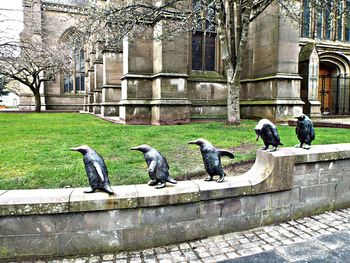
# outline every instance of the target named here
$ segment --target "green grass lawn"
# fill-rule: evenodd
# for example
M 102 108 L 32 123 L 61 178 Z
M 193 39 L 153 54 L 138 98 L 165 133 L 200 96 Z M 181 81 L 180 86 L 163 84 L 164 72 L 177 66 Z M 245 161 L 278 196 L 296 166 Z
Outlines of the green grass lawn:
M 67 186 L 76 187 L 88 185 L 81 154 L 76 152 L 69 151 L 70 147 L 86 144 L 93 148 L 103 156 L 107 164 L 112 185 L 144 183 L 149 180 L 147 169 L 142 153 L 129 150 L 130 147 L 145 143 L 157 149 L 165 155 L 169 163 L 172 177 L 189 177 L 204 170 L 198 146 L 188 145 L 187 142 L 199 138 L 205 138 L 219 148 L 233 150 L 236 158 L 232 160 L 226 158 L 222 159 L 225 165 L 241 161 L 254 159 L 256 149 L 262 147 L 262 141 L 255 142 L 254 128 L 256 121 L 246 120 L 239 126 L 230 126 L 219 122 L 197 123 L 186 125 L 162 126 L 133 126 L 117 125 L 106 122 L 90 115 L 76 114 L 0 114 L 0 189 L 47 188 L 58 188 Z M 316 128 L 316 139 L 313 144 L 326 144 L 346 142 L 350 141 L 350 129 Z M 298 142 L 295 135 L 294 128 L 279 124 L 278 129 L 284 147 L 293 146 Z

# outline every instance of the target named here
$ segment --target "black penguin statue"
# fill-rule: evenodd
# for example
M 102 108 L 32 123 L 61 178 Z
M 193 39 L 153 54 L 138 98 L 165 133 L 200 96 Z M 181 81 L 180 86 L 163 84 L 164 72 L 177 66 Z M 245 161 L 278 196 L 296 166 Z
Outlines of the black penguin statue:
M 297 124 L 295 132 L 300 143 L 296 145 L 294 146 L 298 148 L 310 149 L 311 143 L 315 138 L 315 132 L 313 124 L 311 120 L 307 115 L 301 114 L 301 115 L 297 117 Z M 305 146 L 302 145 L 305 144 Z
M 148 168 L 148 173 L 151 180 L 147 185 L 154 186 L 158 189 L 165 187 L 167 182 L 174 184 L 178 182 L 170 177 L 169 172 L 169 167 L 168 163 L 166 159 L 160 152 L 146 144 L 144 144 L 139 146 L 130 148 L 130 150 L 136 150 L 141 152 L 144 154 L 144 158 L 147 164 Z
M 92 193 L 96 191 L 96 190 L 100 190 L 105 192 L 111 195 L 115 194 L 114 193 L 110 185 L 110 181 L 109 181 L 107 168 L 105 163 L 102 157 L 93 149 L 86 145 L 84 145 L 74 148 L 70 148 L 70 150 L 79 152 L 83 154 L 83 161 L 85 166 L 86 172 L 91 190 L 89 191 L 83 191 L 86 193 Z
M 270 145 L 272 145 L 272 149 L 268 150 L 272 152 L 277 150 L 278 145 L 284 145 L 280 142 L 280 138 L 278 134 L 276 126 L 270 121 L 267 119 L 261 119 L 258 123 L 255 128 L 256 137 L 256 141 L 258 141 L 259 137 L 261 137 L 263 141 L 265 146 L 261 149 L 263 150 L 267 150 L 268 149 Z
M 213 180 L 213 176 L 218 175 L 219 175 L 219 180 L 218 178 L 217 182 L 223 182 L 226 175 L 222 167 L 221 162 L 221 158 L 222 156 L 226 156 L 230 158 L 234 158 L 234 155 L 230 152 L 223 150 L 216 149 L 211 143 L 204 139 L 198 139 L 194 141 L 190 141 L 189 144 L 195 144 L 201 147 L 200 148 L 200 149 L 205 168 L 206 172 L 209 174 L 205 181 L 211 181 Z

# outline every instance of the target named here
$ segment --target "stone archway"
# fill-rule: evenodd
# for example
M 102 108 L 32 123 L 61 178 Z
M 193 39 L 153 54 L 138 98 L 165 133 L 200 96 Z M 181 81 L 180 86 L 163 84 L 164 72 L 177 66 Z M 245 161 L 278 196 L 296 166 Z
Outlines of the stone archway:
M 350 74 L 349 76 L 350 68 L 350 64 L 348 58 L 344 55 L 340 53 L 334 52 L 324 52 L 319 55 L 320 64 L 319 69 L 318 99 L 321 103 L 321 114 L 350 114 Z

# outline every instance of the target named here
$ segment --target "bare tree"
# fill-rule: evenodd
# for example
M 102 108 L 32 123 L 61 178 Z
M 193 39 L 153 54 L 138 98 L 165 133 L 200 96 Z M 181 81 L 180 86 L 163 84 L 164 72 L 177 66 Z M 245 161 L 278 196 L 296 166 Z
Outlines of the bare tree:
M 27 18 L 27 27 L 32 29 L 21 33 L 20 38 L 16 37 L 1 37 L 0 46 L 0 76 L 1 76 L 8 80 L 15 80 L 23 84 L 29 88 L 33 94 L 35 99 L 35 112 L 41 112 L 41 97 L 40 93 L 43 83 L 55 80 L 59 72 L 61 72 L 68 68 L 70 59 L 66 46 L 59 45 L 58 43 L 51 43 L 45 39 L 44 33 L 37 34 L 35 28 L 40 26 L 33 20 Z M 0 28 L 2 28 L 1 23 L 8 23 L 9 19 L 5 18 L 0 21 Z M 6 29 L 1 33 L 6 33 Z
M 0 47 L 0 75 L 4 76 L 8 79 L 16 80 L 29 88 L 33 93 L 35 100 L 35 112 L 41 112 L 41 98 L 40 91 L 43 83 L 50 81 L 54 81 L 57 76 L 57 74 L 65 70 L 70 59 L 68 56 L 69 52 L 63 52 L 64 49 L 51 46 L 44 45 L 39 41 L 32 39 L 23 39 L 17 43 L 5 44 Z

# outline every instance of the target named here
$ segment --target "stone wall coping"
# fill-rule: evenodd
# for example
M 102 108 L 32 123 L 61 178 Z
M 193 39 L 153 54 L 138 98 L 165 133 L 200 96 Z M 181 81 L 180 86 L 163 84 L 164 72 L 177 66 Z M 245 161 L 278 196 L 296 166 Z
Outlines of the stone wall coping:
M 217 199 L 287 190 L 292 188 L 294 164 L 345 159 L 350 159 L 350 143 L 344 144 L 322 145 L 312 146 L 310 150 L 295 148 L 280 148 L 274 153 L 258 150 L 256 160 L 251 169 L 245 173 L 238 176 L 226 176 L 224 183 L 207 182 L 202 179 L 198 180 L 179 181 L 176 185 L 168 184 L 164 189 L 156 189 L 146 184 L 116 186 L 112 187 L 116 194 L 111 196 L 102 192 L 96 192 L 92 194 L 83 193 L 88 188 L 39 189 L 31 190 L 0 190 L 0 216 L 15 215 L 50 214 L 93 211 L 136 208 L 182 204 Z

